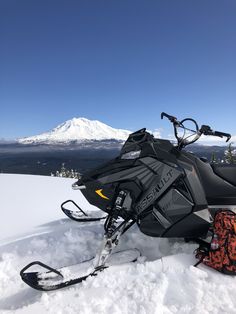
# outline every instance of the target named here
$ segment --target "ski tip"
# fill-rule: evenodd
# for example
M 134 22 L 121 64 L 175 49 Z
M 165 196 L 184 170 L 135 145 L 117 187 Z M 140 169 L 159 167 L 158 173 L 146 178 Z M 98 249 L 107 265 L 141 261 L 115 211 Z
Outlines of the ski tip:
M 35 272 L 28 272 L 30 273 L 25 273 L 21 274 L 21 278 L 26 284 L 32 288 L 36 289 L 37 290 L 43 290 L 38 284 L 38 280 L 37 273 Z

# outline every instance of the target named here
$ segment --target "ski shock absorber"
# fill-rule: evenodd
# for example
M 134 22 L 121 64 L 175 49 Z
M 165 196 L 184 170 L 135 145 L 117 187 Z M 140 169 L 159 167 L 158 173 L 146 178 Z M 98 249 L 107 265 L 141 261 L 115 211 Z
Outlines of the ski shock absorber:
M 122 209 L 125 198 L 127 194 L 126 192 L 121 190 L 118 195 L 115 202 L 115 207 L 119 212 Z
M 127 224 L 127 221 L 123 221 L 118 226 L 118 219 L 120 215 L 121 217 L 121 211 L 123 208 L 124 203 L 127 195 L 127 192 L 120 190 L 115 200 L 114 205 L 110 213 L 107 218 L 104 226 L 105 232 L 102 247 L 100 251 L 97 255 L 95 259 L 95 269 L 98 270 L 103 269 L 105 266 L 106 261 L 112 252 L 113 249 L 118 245 L 119 239 Z
M 125 199 L 127 194 L 125 191 L 121 190 L 118 195 L 115 201 L 115 202 L 111 215 L 109 215 L 105 225 L 105 229 L 108 235 L 110 235 L 115 231 L 118 217 L 119 217 L 120 211 L 122 210 L 124 202 Z

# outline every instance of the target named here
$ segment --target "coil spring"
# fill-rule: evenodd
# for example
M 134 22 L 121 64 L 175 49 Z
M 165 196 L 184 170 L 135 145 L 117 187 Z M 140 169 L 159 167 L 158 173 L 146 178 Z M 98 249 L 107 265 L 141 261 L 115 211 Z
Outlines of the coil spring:
M 119 215 L 119 213 L 122 208 L 125 198 L 127 194 L 125 191 L 120 191 L 116 199 L 114 208 L 112 213 L 108 217 L 106 221 L 104 226 L 105 230 L 108 235 L 109 236 L 113 234 L 117 227 L 117 222 Z

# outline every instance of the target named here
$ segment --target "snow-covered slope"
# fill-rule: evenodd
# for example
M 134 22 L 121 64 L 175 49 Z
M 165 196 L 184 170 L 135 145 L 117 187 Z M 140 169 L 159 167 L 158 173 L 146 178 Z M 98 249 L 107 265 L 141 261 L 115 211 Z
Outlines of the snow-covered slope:
M 87 210 L 92 210 L 97 208 L 88 203 L 86 199 L 80 193 L 76 193 L 70 186 L 77 180 L 66 178 L 61 178 L 46 176 L 23 175 L 7 174 L 0 174 L 0 188 L 1 194 L 0 201 L 1 205 L 0 234 L 0 241 L 7 238 L 30 231 L 34 228 L 54 220 L 65 218 L 65 216 L 60 209 L 61 203 L 68 199 L 73 199 L 80 202 L 81 206 Z
M 54 267 L 77 263 L 93 256 L 100 245 L 102 239 L 103 227 L 102 223 L 77 223 L 66 218 L 59 209 L 60 202 L 70 197 L 79 203 L 87 210 L 97 210 L 87 203 L 80 191 L 71 191 L 71 184 L 73 180 L 69 179 L 32 176 L 0 174 L 1 201 L 0 240 L 0 314 L 37 314 L 46 313 L 53 314 L 57 313 L 64 314 L 134 314 L 183 314 L 227 314 L 236 313 L 236 300 L 234 291 L 236 290 L 236 278 L 231 276 L 223 275 L 201 264 L 198 268 L 192 267 L 196 260 L 193 253 L 196 245 L 175 239 L 164 239 L 152 238 L 144 235 L 135 226 L 122 236 L 119 250 L 137 247 L 143 255 L 136 263 L 114 266 L 105 270 L 97 276 L 91 277 L 85 282 L 63 290 L 48 293 L 36 291 L 25 285 L 20 279 L 19 272 L 25 265 L 34 260 L 39 260 Z
M 111 127 L 99 121 L 95 120 L 89 120 L 85 118 L 74 118 L 61 124 L 55 128 L 51 131 L 38 135 L 30 137 L 23 138 L 18 140 L 19 142 L 24 144 L 39 143 L 67 143 L 73 141 L 96 140 L 104 140 L 113 139 L 122 141 L 126 140 L 128 136 L 131 132 L 127 130 L 117 129 Z

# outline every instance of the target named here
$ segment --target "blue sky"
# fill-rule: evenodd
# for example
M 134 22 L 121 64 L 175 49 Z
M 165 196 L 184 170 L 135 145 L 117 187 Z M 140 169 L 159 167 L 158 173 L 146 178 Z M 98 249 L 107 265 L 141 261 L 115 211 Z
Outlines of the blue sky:
M 163 137 L 171 132 L 168 123 L 160 121 L 160 112 L 165 111 L 181 118 L 188 116 L 194 117 L 201 123 L 211 124 L 215 129 L 236 133 L 236 0 L 230 0 L 141 0 L 34 0 L 0 0 L 0 138 L 10 138 L 33 135 L 46 131 L 73 117 L 83 117 L 99 120 L 114 127 L 134 130 L 143 127 L 151 129 L 163 128 Z

